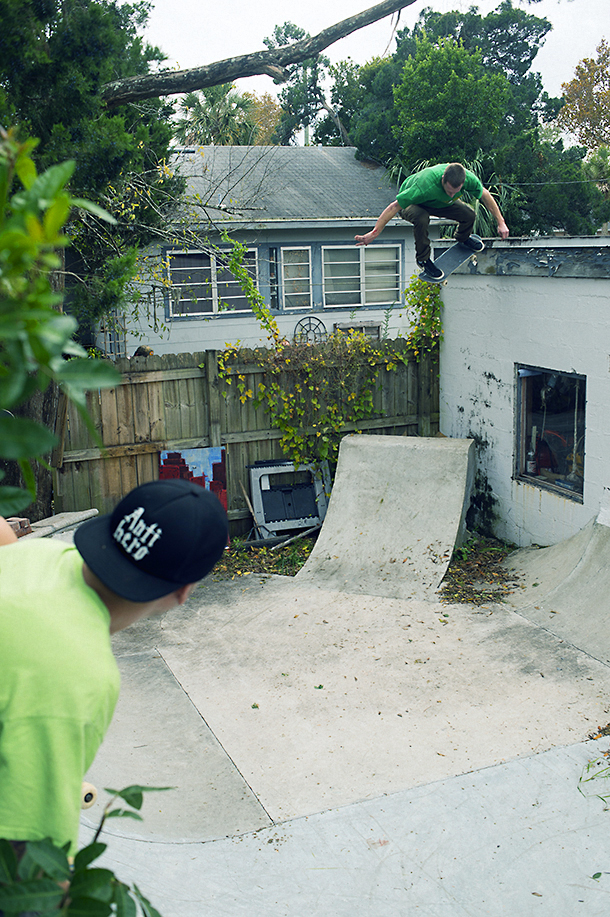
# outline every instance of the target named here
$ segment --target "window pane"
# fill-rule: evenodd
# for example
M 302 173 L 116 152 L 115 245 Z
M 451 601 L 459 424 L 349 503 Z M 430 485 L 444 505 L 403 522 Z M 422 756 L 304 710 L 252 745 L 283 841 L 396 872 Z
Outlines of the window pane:
M 218 311 L 245 311 L 250 309 L 250 305 L 239 283 L 228 268 L 226 257 L 222 255 L 216 255 L 216 284 L 218 304 Z M 256 286 L 256 252 L 246 252 L 243 257 L 243 265 L 247 270 L 248 274 Z
M 349 305 L 361 305 L 360 250 L 355 249 L 325 249 L 323 262 L 325 306 Z
M 399 283 L 400 278 L 399 267 L 399 250 L 395 247 L 390 248 L 367 248 L 364 253 L 365 259 L 364 267 L 365 273 L 365 300 L 366 304 L 395 303 L 400 297 Z
M 203 253 L 169 253 L 169 277 L 171 286 L 170 297 L 170 314 L 176 316 L 182 315 L 205 314 L 213 311 L 213 304 L 211 274 L 211 261 L 210 256 Z
M 309 266 L 309 252 L 307 249 L 299 250 L 283 249 L 282 254 L 285 266 L 294 265 L 300 265 L 304 266 L 308 272 Z
M 310 253 L 309 249 L 282 249 L 283 290 L 284 294 L 284 304 L 286 308 L 311 307 L 311 280 Z
M 517 370 L 520 412 L 518 427 L 518 476 L 527 479 L 529 483 L 554 486 L 566 494 L 582 496 L 584 481 L 585 433 L 586 377 L 573 374 L 566 374 L 547 369 L 519 366 Z

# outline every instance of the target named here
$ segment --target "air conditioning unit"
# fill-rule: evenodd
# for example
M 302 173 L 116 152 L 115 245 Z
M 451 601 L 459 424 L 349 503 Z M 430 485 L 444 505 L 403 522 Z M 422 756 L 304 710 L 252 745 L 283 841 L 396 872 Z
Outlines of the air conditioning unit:
M 331 487 L 330 475 L 327 461 L 319 469 L 310 464 L 303 464 L 296 467 L 289 461 L 272 461 L 259 461 L 249 467 L 252 505 L 255 522 L 259 530 L 274 535 L 293 530 L 312 528 L 322 523 L 326 515 Z

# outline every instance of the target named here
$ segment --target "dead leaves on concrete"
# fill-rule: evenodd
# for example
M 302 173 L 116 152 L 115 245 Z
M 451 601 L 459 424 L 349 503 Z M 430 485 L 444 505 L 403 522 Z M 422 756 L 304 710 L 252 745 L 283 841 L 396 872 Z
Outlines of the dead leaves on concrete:
M 503 597 L 515 591 L 518 586 L 518 581 L 515 574 L 508 571 L 501 565 L 504 560 L 515 548 L 493 538 L 471 534 L 464 546 L 454 551 L 449 567 L 441 585 L 440 594 L 441 601 L 447 603 L 465 603 L 479 606 L 503 601 Z

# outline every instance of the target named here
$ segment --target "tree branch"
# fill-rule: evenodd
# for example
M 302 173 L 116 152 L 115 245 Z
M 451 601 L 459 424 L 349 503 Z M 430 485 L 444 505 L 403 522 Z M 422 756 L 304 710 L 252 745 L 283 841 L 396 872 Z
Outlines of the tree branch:
M 231 58 L 188 70 L 176 71 L 167 71 L 113 81 L 102 86 L 102 99 L 111 107 L 150 98 L 189 92 L 255 75 L 266 74 L 278 79 L 284 78 L 284 68 L 288 65 L 301 62 L 316 55 L 340 39 L 372 23 L 413 4 L 417 0 L 385 0 L 371 8 L 333 25 L 314 36 L 282 47 Z

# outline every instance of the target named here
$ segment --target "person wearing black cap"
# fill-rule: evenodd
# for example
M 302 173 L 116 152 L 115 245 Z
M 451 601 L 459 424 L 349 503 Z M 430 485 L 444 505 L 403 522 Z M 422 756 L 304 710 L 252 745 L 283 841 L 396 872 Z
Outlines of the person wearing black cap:
M 55 539 L 26 539 L 16 543 L 0 523 L 0 624 L 0 836 L 16 843 L 50 837 L 58 846 L 70 842 L 72 854 L 77 843 L 82 779 L 92 762 L 112 718 L 119 690 L 119 674 L 110 645 L 110 635 L 145 617 L 162 613 L 185 602 L 197 583 L 210 572 L 224 551 L 228 536 L 227 517 L 218 499 L 204 488 L 182 480 L 148 482 L 129 493 L 110 514 L 89 519 L 74 532 L 75 546 Z

